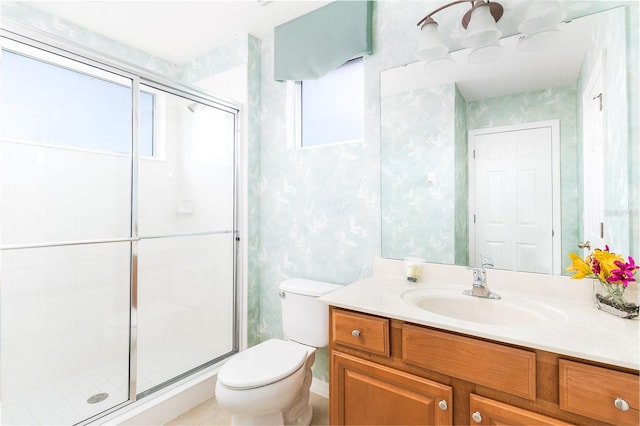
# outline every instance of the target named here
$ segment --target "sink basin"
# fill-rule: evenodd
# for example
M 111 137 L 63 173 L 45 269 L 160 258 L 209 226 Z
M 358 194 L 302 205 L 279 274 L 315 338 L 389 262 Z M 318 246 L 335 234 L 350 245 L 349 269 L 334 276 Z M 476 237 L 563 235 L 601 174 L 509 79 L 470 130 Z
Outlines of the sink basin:
M 566 321 L 566 315 L 561 311 L 547 304 L 519 297 L 508 296 L 495 300 L 463 295 L 461 289 L 424 288 L 407 291 L 401 296 L 405 303 L 437 315 L 448 317 L 454 319 L 476 323 L 507 326 L 534 326 L 549 322 L 560 323 Z

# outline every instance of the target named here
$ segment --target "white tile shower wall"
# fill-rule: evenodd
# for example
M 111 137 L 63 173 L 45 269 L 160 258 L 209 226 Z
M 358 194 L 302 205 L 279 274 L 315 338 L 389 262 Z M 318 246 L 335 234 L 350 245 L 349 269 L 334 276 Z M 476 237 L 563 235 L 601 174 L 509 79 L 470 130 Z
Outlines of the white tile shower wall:
M 129 203 L 130 169 L 128 161 L 124 156 L 52 147 L 44 145 L 17 143 L 2 140 L 0 148 L 3 180 L 0 188 L 3 197 L 2 220 L 3 228 L 2 241 L 4 245 L 107 238 L 127 236 L 129 232 L 129 213 L 126 207 Z

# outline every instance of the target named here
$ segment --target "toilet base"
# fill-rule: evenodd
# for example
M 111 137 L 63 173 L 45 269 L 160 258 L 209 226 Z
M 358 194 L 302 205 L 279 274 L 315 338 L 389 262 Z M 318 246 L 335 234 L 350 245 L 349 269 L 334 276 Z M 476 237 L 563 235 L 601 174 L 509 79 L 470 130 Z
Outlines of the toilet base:
M 284 426 L 309 426 L 313 417 L 313 410 L 311 405 L 307 405 L 304 409 L 298 412 L 296 417 L 288 420 L 284 418 Z
M 282 425 L 284 424 L 283 419 L 282 412 L 278 411 L 279 412 L 268 414 L 263 416 L 257 417 L 246 417 L 235 415 L 231 415 L 231 425 L 236 426 L 265 426 Z
M 309 350 L 309 354 L 305 363 L 303 380 L 298 394 L 295 399 L 291 402 L 289 406 L 284 409 L 282 413 L 284 425 L 303 426 L 308 426 L 311 422 L 313 415 L 313 410 L 309 402 L 310 394 L 310 387 L 313 379 L 312 366 L 315 360 L 315 348 Z

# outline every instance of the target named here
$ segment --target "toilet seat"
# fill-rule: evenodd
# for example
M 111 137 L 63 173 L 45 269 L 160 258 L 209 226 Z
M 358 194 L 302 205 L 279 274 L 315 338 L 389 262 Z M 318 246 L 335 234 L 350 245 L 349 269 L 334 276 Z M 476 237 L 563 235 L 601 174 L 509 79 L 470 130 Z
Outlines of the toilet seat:
M 308 355 L 308 351 L 302 346 L 293 342 L 276 339 L 270 339 L 235 355 L 220 370 L 217 377 L 218 382 L 230 389 L 252 389 L 274 383 L 287 377 L 302 367 Z

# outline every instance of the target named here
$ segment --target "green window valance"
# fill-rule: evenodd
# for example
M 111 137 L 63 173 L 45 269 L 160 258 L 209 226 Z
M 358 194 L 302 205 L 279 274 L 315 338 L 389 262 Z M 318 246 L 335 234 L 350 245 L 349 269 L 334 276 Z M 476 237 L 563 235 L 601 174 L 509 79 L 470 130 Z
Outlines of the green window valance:
M 335 69 L 350 59 L 359 55 L 372 53 L 372 1 L 337 1 L 274 28 L 274 76 L 276 81 L 295 80 L 316 80 L 328 72 Z

